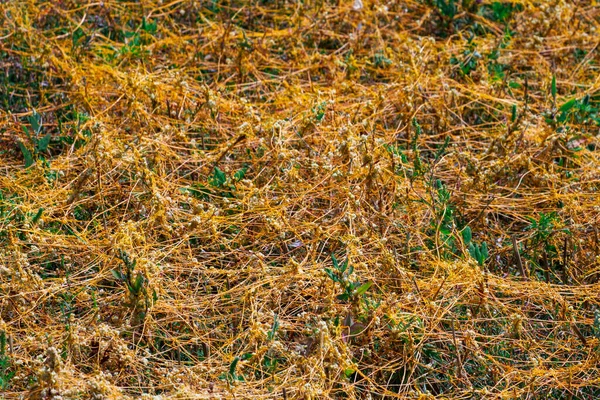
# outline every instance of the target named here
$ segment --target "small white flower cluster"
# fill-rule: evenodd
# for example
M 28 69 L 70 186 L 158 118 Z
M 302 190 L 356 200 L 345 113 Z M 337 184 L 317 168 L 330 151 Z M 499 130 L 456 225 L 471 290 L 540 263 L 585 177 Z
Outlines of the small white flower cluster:
M 103 400 L 107 399 L 109 394 L 113 393 L 118 390 L 115 386 L 110 383 L 109 379 L 112 379 L 112 374 L 109 372 L 100 371 L 98 374 L 92 377 L 88 381 L 87 385 L 87 389 L 93 399 L 98 400 Z

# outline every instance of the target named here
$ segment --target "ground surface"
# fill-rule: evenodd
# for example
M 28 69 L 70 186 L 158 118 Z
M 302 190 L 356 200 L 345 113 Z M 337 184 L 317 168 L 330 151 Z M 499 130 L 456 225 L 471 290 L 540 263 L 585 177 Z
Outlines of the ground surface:
M 186 398 L 388 399 L 395 398 L 598 398 L 600 394 L 600 273 L 598 232 L 600 171 L 598 147 L 600 97 L 598 33 L 600 10 L 595 1 L 493 1 L 489 0 L 353 1 L 54 1 L 0 1 L 0 396 L 55 399 Z

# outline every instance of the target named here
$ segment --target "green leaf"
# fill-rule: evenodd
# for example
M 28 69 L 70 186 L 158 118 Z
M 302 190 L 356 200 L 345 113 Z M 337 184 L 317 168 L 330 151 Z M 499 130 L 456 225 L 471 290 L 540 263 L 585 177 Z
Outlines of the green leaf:
M 557 91 L 556 76 L 554 75 L 552 76 L 551 91 L 552 97 L 554 102 L 556 101 Z
M 192 196 L 198 199 L 207 200 L 211 194 L 211 190 L 205 186 L 201 184 L 194 184 L 193 186 L 180 188 L 180 192 L 184 193 L 188 193 Z
M 37 136 L 41 131 L 42 127 L 42 119 L 41 115 L 34 110 L 32 115 L 27 117 L 27 119 L 31 125 L 33 130 Z
M 28 128 L 25 126 L 22 127 L 24 132 L 28 138 L 29 140 L 33 140 L 30 133 Z
M 230 365 L 229 370 L 229 374 L 231 378 L 236 379 L 236 376 L 235 371 L 238 363 L 240 359 L 238 356 L 236 356 Z
M 334 254 L 331 254 L 331 257 L 333 265 L 336 270 L 339 270 L 339 267 L 337 259 Z
M 123 281 L 125 278 L 123 274 L 120 271 L 116 270 L 111 270 L 112 275 L 118 280 Z
M 20 141 L 17 141 L 18 145 L 24 157 L 24 159 L 25 167 L 28 168 L 34 164 L 34 162 L 32 154 L 30 150 Z
M 517 105 L 515 104 L 513 104 L 511 108 L 511 123 L 515 123 L 517 118 Z
M 356 289 L 355 294 L 358 296 L 363 295 L 373 284 L 372 280 L 362 285 Z
M 313 112 L 315 113 L 315 118 L 318 123 L 322 122 L 326 114 L 327 102 L 325 101 L 313 108 Z
M 279 322 L 278 315 L 276 312 L 274 315 L 274 321 L 271 330 L 268 334 L 268 338 L 269 340 L 273 340 L 275 337 L 276 333 L 279 328 Z
M 577 100 L 574 98 L 566 102 L 560 107 L 560 111 L 564 113 L 568 112 L 569 111 L 576 105 L 577 105 Z
M 481 246 L 481 254 L 483 257 L 482 264 L 489 256 L 488 251 L 488 247 L 486 242 L 483 242 Z
M 476 261 L 479 260 L 479 250 L 476 244 L 471 243 L 468 248 L 469 253 Z
M 350 296 L 348 293 L 344 293 L 337 295 L 336 298 L 341 301 L 345 301 L 349 300 Z
M 154 34 L 156 33 L 157 29 L 157 23 L 156 21 L 152 22 L 148 22 L 145 17 L 143 17 L 142 22 L 142 29 L 146 32 L 153 35 Z
M 209 178 L 209 183 L 214 187 L 222 187 L 226 183 L 227 179 L 225 172 L 224 172 L 217 167 L 215 167 L 213 174 L 211 178 Z
M 463 240 L 466 246 L 470 246 L 468 245 L 470 244 L 472 239 L 472 235 L 471 228 L 468 226 L 467 226 L 463 229 L 462 234 Z
M 522 85 L 519 83 L 514 81 L 510 81 L 508 84 L 509 87 L 513 89 L 517 89 L 521 88 Z
M 73 32 L 72 37 L 72 47 L 75 48 L 76 48 L 81 38 L 85 36 L 85 35 L 84 31 L 80 28 L 78 28 Z
M 331 279 L 335 282 L 339 282 L 339 279 L 335 273 L 329 268 L 324 268 L 325 272 L 329 277 Z
M 349 262 L 348 257 L 342 264 L 340 268 L 340 272 L 344 273 L 348 267 Z
M 132 287 L 134 290 L 134 294 L 138 294 L 141 291 L 144 280 L 143 274 L 138 272 L 136 279 Z
M 489 257 L 487 244 L 484 241 L 482 244 L 478 246 L 478 245 L 472 243 L 470 244 L 468 249 L 471 256 L 477 261 L 479 265 L 483 266 L 488 257 Z
M 0 331 L 0 356 L 4 356 L 5 355 L 6 345 L 7 343 L 6 334 L 4 331 Z
M 44 136 L 38 141 L 36 146 L 38 152 L 45 152 L 47 149 L 49 145 L 51 138 L 51 133 L 49 133 Z
M 441 157 L 448 146 L 450 142 L 450 136 L 446 136 L 444 142 L 440 148 L 437 151 L 434 159 L 435 159 L 436 163 L 439 159 Z
M 39 208 L 38 212 L 35 215 L 32 219 L 32 224 L 36 224 L 38 222 L 41 217 L 44 210 L 44 208 Z
M 235 181 L 241 181 L 245 176 L 248 169 L 248 166 L 246 165 L 241 169 L 239 170 L 234 173 L 233 177 Z

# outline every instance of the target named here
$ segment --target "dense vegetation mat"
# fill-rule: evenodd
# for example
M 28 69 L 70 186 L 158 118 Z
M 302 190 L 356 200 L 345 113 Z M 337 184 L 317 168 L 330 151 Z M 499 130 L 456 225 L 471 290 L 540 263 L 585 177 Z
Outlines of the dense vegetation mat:
M 366 399 L 417 398 L 523 398 L 590 399 L 600 397 L 599 151 L 600 97 L 598 33 L 600 10 L 595 1 L 360 0 L 258 1 L 225 0 L 59 1 L 9 0 L 0 4 L 0 397 L 43 399 L 199 398 Z

